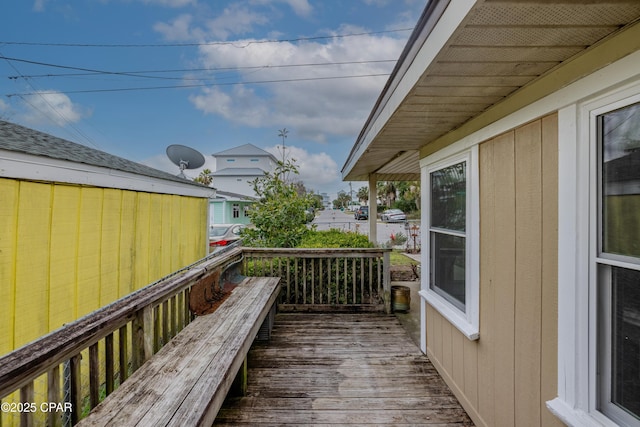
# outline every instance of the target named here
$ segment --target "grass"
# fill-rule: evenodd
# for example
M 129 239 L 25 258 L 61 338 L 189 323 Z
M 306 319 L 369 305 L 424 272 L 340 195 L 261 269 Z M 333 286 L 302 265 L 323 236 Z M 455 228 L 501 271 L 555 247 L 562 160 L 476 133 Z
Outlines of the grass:
M 397 250 L 393 250 L 390 254 L 390 261 L 392 266 L 403 266 L 416 265 L 420 263 L 404 255 L 401 251 Z

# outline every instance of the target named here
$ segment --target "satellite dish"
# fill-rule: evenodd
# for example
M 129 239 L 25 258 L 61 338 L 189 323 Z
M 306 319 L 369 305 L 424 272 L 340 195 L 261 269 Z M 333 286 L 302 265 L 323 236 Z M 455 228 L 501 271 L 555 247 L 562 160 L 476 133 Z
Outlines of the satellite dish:
M 183 145 L 175 144 L 167 147 L 166 153 L 170 160 L 180 168 L 180 172 L 177 176 L 187 178 L 184 173 L 184 169 L 196 169 L 204 165 L 205 159 L 203 155 L 195 149 Z

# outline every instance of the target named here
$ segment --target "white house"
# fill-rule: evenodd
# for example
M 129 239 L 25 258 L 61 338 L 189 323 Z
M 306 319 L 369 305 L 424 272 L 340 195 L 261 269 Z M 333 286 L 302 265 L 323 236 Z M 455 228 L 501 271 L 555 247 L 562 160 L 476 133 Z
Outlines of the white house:
M 265 172 L 269 172 L 274 170 L 278 160 L 271 154 L 251 144 L 246 144 L 227 150 L 212 154 L 216 162 L 216 170 L 211 175 L 213 178 L 213 186 L 228 193 L 233 193 L 244 196 L 256 197 L 255 196 L 251 182 L 257 178 L 263 176 Z

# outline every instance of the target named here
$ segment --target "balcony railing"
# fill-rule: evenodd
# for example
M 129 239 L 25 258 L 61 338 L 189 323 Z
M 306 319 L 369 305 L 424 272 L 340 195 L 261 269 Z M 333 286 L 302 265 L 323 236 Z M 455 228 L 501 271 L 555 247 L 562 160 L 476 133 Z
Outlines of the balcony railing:
M 281 277 L 282 292 L 278 306 L 281 311 L 390 311 L 389 286 L 389 250 L 377 248 L 365 249 L 316 249 L 244 248 L 243 275 L 254 276 Z
M 73 425 L 114 390 L 194 318 L 192 289 L 198 286 L 198 293 L 206 292 L 233 278 L 240 266 L 244 275 L 282 277 L 282 291 L 278 306 L 280 310 L 313 311 L 390 311 L 389 250 L 381 249 L 266 249 L 231 247 L 208 257 L 92 313 L 0 358 L 0 400 L 3 410 L 0 414 L 0 425 L 46 425 L 50 426 Z

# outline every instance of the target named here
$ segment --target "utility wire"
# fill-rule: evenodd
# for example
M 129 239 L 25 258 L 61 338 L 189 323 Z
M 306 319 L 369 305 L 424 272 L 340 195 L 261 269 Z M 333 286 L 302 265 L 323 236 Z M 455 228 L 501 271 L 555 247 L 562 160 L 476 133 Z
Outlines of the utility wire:
M 9 76 L 8 79 L 29 78 L 56 77 L 66 77 L 83 76 L 101 74 L 133 77 L 172 80 L 201 80 L 195 78 L 150 76 L 147 74 L 154 74 L 176 72 L 200 72 L 205 71 L 209 72 L 222 71 L 247 70 L 269 69 L 303 67 L 320 66 L 350 65 L 357 64 L 384 63 L 396 62 L 396 60 L 347 61 L 343 62 L 310 63 L 302 64 L 294 64 L 274 65 L 252 66 L 230 67 L 208 68 L 165 70 L 120 71 L 111 71 L 69 66 L 42 62 L 18 58 L 0 56 L 0 59 L 37 65 L 70 70 L 83 71 L 79 73 L 45 74 L 35 75 L 27 75 L 21 74 L 14 76 Z
M 58 93 L 69 94 L 92 93 L 120 92 L 133 91 L 153 90 L 172 89 L 180 89 L 204 87 L 225 86 L 275 83 L 296 82 L 307 81 L 330 80 L 372 77 L 389 76 L 389 73 L 382 73 L 378 74 L 355 75 L 345 76 L 341 76 L 319 77 L 292 79 L 270 80 L 239 82 L 200 84 L 179 85 L 169 86 L 157 86 L 141 87 L 123 88 L 101 89 L 76 90 L 68 91 L 43 92 L 25 93 L 19 93 L 7 94 L 6 96 L 10 98 L 16 96 L 20 97 L 25 96 L 40 95 Z
M 73 47 L 110 48 L 151 48 L 174 47 L 191 47 L 210 46 L 227 45 L 239 48 L 245 48 L 254 44 L 259 44 L 295 42 L 321 40 L 383 34 L 411 31 L 414 28 L 404 28 L 382 31 L 342 34 L 326 36 L 304 37 L 285 39 L 258 40 L 246 41 L 222 41 L 198 43 L 176 43 L 154 44 L 100 44 L 76 43 L 29 42 L 7 41 L 0 41 L 0 44 L 9 45 L 32 46 L 65 47 Z
M 68 119 L 62 112 L 49 102 L 44 95 L 46 94 L 57 93 L 55 92 L 48 92 L 38 91 L 31 82 L 27 81 L 27 83 L 34 92 L 29 95 L 38 95 L 45 104 L 81 137 L 96 148 L 99 149 L 98 145 L 94 141 L 71 122 Z M 48 114 L 40 109 L 21 95 L 16 95 L 19 97 L 26 103 L 45 117 L 55 123 Z M 10 61 L 7 61 L 10 67 L 20 75 L 20 72 Z M 0 52 L 0 57 L 4 57 L 3 56 Z

